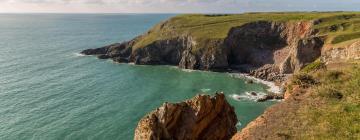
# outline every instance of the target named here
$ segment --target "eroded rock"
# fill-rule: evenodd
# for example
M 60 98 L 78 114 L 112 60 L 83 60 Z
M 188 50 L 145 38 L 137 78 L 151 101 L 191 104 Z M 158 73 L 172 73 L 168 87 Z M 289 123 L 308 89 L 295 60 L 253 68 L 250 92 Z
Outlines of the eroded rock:
M 233 108 L 226 100 L 224 94 L 217 94 L 213 97 L 206 95 L 198 95 L 191 99 L 180 103 L 165 103 L 160 107 L 147 115 L 140 120 L 136 129 L 134 139 L 137 140 L 157 140 L 161 139 L 188 140 L 195 140 L 199 139 L 212 140 L 223 140 L 230 139 L 236 132 L 236 128 L 237 118 Z

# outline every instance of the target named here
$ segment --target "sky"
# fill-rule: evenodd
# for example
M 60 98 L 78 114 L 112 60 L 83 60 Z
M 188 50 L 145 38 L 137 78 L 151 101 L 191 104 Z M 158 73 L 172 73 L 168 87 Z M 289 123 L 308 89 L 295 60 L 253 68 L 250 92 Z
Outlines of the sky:
M 0 0 L 0 13 L 231 13 L 254 12 L 288 11 L 360 11 L 360 0 Z

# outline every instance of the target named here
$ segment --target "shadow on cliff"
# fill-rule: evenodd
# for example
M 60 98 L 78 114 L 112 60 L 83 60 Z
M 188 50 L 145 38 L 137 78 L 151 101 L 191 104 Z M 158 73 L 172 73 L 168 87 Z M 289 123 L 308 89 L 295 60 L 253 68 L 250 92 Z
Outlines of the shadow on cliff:
M 261 21 L 248 23 L 238 27 L 233 27 L 229 32 L 227 37 L 223 43 L 231 49 L 229 56 L 228 54 L 229 67 L 244 72 L 250 72 L 254 70 L 264 69 L 265 71 L 269 70 L 269 71 L 283 74 L 292 73 L 299 70 L 305 65 L 314 61 L 321 55 L 321 49 L 323 45 L 323 39 L 316 37 L 317 31 L 312 29 L 313 23 L 311 22 L 283 22 Z
M 262 67 L 267 64 L 274 64 L 276 60 L 275 55 L 276 51 L 284 48 L 289 45 L 287 41 L 287 36 L 282 33 L 282 29 L 279 27 L 275 27 L 271 22 L 265 21 L 260 21 L 258 22 L 248 23 L 238 27 L 233 27 L 229 32 L 227 37 L 225 40 L 225 45 L 231 48 L 230 54 L 228 56 L 229 64 L 231 68 L 243 71 L 244 72 L 249 72 L 252 70 Z

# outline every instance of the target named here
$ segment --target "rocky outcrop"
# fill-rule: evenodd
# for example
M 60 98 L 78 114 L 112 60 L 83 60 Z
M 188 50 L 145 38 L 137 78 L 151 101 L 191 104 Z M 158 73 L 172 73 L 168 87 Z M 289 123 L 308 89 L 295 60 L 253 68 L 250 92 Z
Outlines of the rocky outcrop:
M 182 58 L 182 53 L 186 48 L 189 44 L 189 38 L 185 37 L 177 37 L 179 38 L 175 38 L 167 40 L 159 40 L 154 42 L 150 44 L 145 47 L 134 49 L 130 57 L 131 58 L 130 60 L 136 64 L 143 65 L 175 65 L 179 64 L 179 63 Z
M 138 37 L 128 42 L 114 44 L 96 49 L 91 49 L 81 52 L 87 55 L 96 55 L 102 59 L 110 58 L 118 62 L 131 62 L 142 65 L 178 65 L 180 68 L 205 70 L 222 71 L 231 69 L 249 73 L 256 77 L 272 81 L 283 81 L 285 76 L 282 74 L 288 74 L 299 70 L 307 64 L 312 62 L 321 55 L 321 48 L 323 45 L 323 40 L 316 36 L 316 31 L 312 30 L 313 22 L 309 21 L 293 22 L 284 22 L 256 21 L 238 27 L 234 27 L 229 31 L 228 36 L 224 39 L 203 39 L 200 41 L 189 35 L 184 34 L 163 40 L 157 40 L 144 46 L 140 46 L 136 43 L 141 42 L 142 37 L 148 35 L 146 34 Z M 161 27 L 166 26 L 167 22 L 163 22 Z M 169 32 L 173 35 L 177 33 Z M 136 48 L 132 47 L 137 44 Z
M 339 47 L 334 47 L 330 46 L 323 49 L 321 59 L 322 61 L 327 63 L 331 62 L 332 63 L 348 61 L 355 60 L 360 60 L 360 41 L 356 41 L 352 43 L 349 44 L 351 45 L 347 45 Z
M 208 95 L 199 95 L 187 101 L 179 103 L 164 103 L 161 107 L 150 113 L 140 120 L 135 131 L 135 140 L 160 140 L 158 139 L 191 140 L 203 139 L 210 140 L 223 140 L 230 139 L 236 132 L 236 126 L 237 120 L 234 108 L 229 105 L 223 94 L 216 94 L 213 98 Z
M 202 45 L 196 41 L 192 39 L 187 47 L 187 49 L 183 52 L 183 56 L 178 66 L 181 68 L 189 69 L 210 70 L 222 70 L 227 69 L 229 65 L 228 62 L 228 54 L 230 50 L 224 45 L 222 40 L 216 40 L 216 39 L 204 41 Z M 199 48 L 199 44 L 207 47 L 201 47 L 196 52 L 192 50 Z
M 309 21 L 297 22 L 279 22 L 259 21 L 257 22 L 249 23 L 239 27 L 232 28 L 226 40 L 226 44 L 231 47 L 230 64 L 240 66 L 244 64 L 243 71 L 248 72 L 252 75 L 259 78 L 271 81 L 283 81 L 285 76 L 284 74 L 289 74 L 299 70 L 307 64 L 312 62 L 321 55 L 321 49 L 323 45 L 323 39 L 315 36 L 317 32 L 312 29 L 313 22 Z

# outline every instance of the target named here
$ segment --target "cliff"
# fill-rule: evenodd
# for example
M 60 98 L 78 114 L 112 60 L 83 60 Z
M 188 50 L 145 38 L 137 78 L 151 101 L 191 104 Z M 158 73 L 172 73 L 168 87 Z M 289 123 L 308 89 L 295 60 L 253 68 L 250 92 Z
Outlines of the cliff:
M 139 65 L 174 65 L 181 68 L 217 71 L 235 71 L 247 73 L 259 78 L 285 84 L 286 91 L 285 96 L 285 101 L 271 107 L 262 115 L 234 136 L 233 139 L 308 139 L 359 138 L 359 108 L 358 104 L 359 94 L 356 89 L 360 86 L 358 81 L 359 69 L 351 68 L 358 65 L 360 57 L 360 12 L 330 12 L 310 13 L 250 13 L 234 15 L 179 15 L 160 23 L 145 33 L 131 40 L 95 49 L 89 49 L 81 52 L 87 55 L 96 55 L 101 59 L 112 59 L 117 62 L 124 63 L 132 62 Z M 228 139 L 232 127 L 226 128 L 221 125 L 221 131 L 211 127 L 211 129 L 199 129 L 204 131 L 201 136 L 197 133 L 193 134 L 194 128 L 198 129 L 198 125 L 193 123 L 185 128 L 178 122 L 178 118 L 170 118 L 177 120 L 170 123 L 158 119 L 165 117 L 163 113 L 164 107 L 177 108 L 169 111 L 177 114 L 176 110 L 187 110 L 194 107 L 185 103 L 180 104 L 166 104 L 158 110 L 151 113 L 140 121 L 136 134 L 137 139 L 167 138 L 194 139 L 202 137 L 211 138 L 210 136 L 218 137 L 220 132 L 222 137 Z M 186 135 L 178 132 L 188 132 L 193 132 Z M 293 77 L 287 80 L 288 76 L 295 73 Z M 335 117 L 344 118 L 345 121 L 339 120 Z M 348 122 L 353 122 L 356 126 L 352 125 Z M 215 108 L 210 110 L 216 112 Z M 345 72 L 342 68 L 346 68 Z
M 207 139 L 205 140 L 219 139 L 230 139 L 236 132 L 237 119 L 233 107 L 228 104 L 223 94 L 216 94 L 213 98 L 208 95 L 199 95 L 187 101 L 179 103 L 165 103 L 160 107 L 147 115 L 140 120 L 136 129 L 134 139 L 137 140 L 157 140 L 161 139 L 188 140 Z
M 323 54 L 327 55 L 332 52 L 334 57 L 334 52 L 324 51 L 325 46 L 330 46 L 351 40 L 358 39 L 353 37 L 360 30 L 357 25 L 360 14 L 355 12 L 334 12 L 330 13 L 253 13 L 234 15 L 180 15 L 160 23 L 144 34 L 137 37 L 131 40 L 95 49 L 90 49 L 82 51 L 83 54 L 90 55 L 96 55 L 102 59 L 112 59 L 117 62 L 125 63 L 130 62 L 141 65 L 175 65 L 181 68 L 218 71 L 238 71 L 248 73 L 256 77 L 271 81 L 276 81 L 281 82 L 285 80 L 286 74 L 291 74 L 298 71 L 308 64 L 319 58 Z
M 305 73 L 299 73 L 290 78 L 286 85 L 285 100 L 269 108 L 260 116 L 250 123 L 243 129 L 233 136 L 232 140 L 245 140 L 276 139 L 282 140 L 291 139 L 347 139 L 360 139 L 360 105 L 360 92 L 356 89 L 360 88 L 360 67 L 359 63 L 345 62 L 338 62 L 319 67 L 313 67 L 313 69 Z

